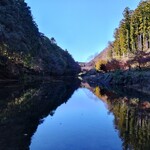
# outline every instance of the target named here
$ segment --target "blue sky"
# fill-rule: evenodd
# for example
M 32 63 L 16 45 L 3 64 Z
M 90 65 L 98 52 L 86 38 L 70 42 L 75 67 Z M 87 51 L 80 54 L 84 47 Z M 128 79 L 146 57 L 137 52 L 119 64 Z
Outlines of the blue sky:
M 108 42 L 113 40 L 113 35 L 114 29 L 119 26 L 119 21 L 123 18 L 122 13 L 125 7 L 129 6 L 128 7 L 132 9 L 135 9 L 140 1 L 141 0 L 42 0 L 44 1 L 38 0 L 25 0 L 31 8 L 34 19 L 38 25 L 40 31 L 50 38 L 53 37 L 55 38 L 59 46 L 63 48 L 63 49 L 67 49 L 76 61 L 88 61 L 89 57 L 101 51 L 106 47 Z

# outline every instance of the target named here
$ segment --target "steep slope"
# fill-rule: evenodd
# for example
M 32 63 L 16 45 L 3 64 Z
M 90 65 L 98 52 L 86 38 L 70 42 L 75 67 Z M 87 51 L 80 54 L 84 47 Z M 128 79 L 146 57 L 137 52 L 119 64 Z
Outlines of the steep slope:
M 108 43 L 108 47 L 105 49 L 93 59 L 93 60 L 86 64 L 86 66 L 92 68 L 96 65 L 96 70 L 100 71 L 101 70 L 106 71 L 110 71 L 120 69 L 127 70 L 125 69 L 139 68 L 137 69 L 146 68 L 150 68 L 150 14 L 150 2 L 149 0 L 145 0 L 140 2 L 138 6 L 135 10 L 131 10 L 127 7 L 124 11 L 123 14 L 123 18 L 120 22 L 119 27 L 115 29 L 114 36 L 114 41 Z
M 25 0 L 1 0 L 0 3 L 0 78 L 15 78 L 23 75 L 24 74 L 33 74 L 64 75 L 73 75 L 79 72 L 81 67 L 76 63 L 68 52 L 63 50 L 54 42 L 39 32 L 38 28 L 36 24 L 33 19 L 30 9 L 24 1 Z
M 111 45 L 108 46 L 96 56 L 90 61 L 87 63 L 80 63 L 81 69 L 82 71 L 86 70 L 84 71 L 88 71 L 94 68 L 95 68 L 95 64 L 100 60 L 109 60 L 111 51 Z
M 107 60 L 108 58 L 108 54 L 110 51 L 109 47 L 106 48 L 101 52 L 93 59 L 86 65 L 93 66 L 94 66 L 97 61 L 101 59 L 102 60 Z

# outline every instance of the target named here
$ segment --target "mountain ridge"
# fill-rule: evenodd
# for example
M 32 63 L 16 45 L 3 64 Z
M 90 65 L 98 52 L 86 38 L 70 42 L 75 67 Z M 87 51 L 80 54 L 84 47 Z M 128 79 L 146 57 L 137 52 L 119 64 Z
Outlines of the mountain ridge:
M 43 74 L 50 75 L 73 75 L 77 74 L 80 70 L 79 66 L 68 52 L 59 47 L 56 43 L 47 37 L 42 33 L 40 33 L 38 27 L 33 18 L 30 8 L 24 0 L 1 0 L 0 3 L 0 61 L 0 67 L 1 73 L 0 78 L 17 78 L 24 75 L 35 74 L 35 75 L 40 74 L 45 75 Z

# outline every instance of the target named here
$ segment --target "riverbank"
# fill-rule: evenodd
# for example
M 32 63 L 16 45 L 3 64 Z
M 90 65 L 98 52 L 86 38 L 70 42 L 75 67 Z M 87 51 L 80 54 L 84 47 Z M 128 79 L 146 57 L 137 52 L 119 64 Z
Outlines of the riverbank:
M 134 70 L 120 71 L 120 70 L 113 72 L 104 73 L 100 72 L 101 73 L 95 73 L 88 75 L 90 74 L 85 74 L 82 78 L 84 82 L 89 82 L 87 83 L 93 84 L 100 85 L 104 87 L 109 87 L 117 85 L 130 88 L 150 95 L 150 70 L 148 69 L 146 70 Z

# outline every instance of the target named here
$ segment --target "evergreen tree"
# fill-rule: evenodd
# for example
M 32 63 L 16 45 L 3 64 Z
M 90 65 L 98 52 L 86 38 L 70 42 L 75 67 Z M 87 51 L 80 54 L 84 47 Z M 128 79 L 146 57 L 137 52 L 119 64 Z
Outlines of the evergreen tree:
M 128 7 L 126 8 L 125 9 L 123 13 L 124 18 L 121 21 L 119 27 L 115 30 L 114 37 L 115 38 L 114 43 L 114 47 L 113 49 L 116 56 L 126 56 L 126 54 L 133 53 L 134 53 L 135 55 L 136 51 L 146 50 L 149 48 L 150 48 L 150 13 L 150 1 L 146 0 L 141 2 L 138 7 L 135 11 L 131 11 Z

